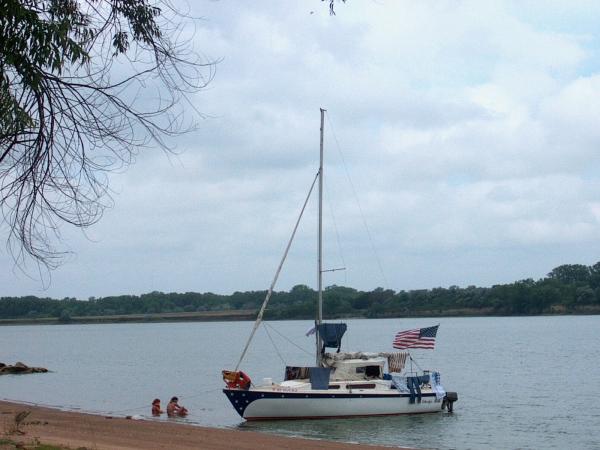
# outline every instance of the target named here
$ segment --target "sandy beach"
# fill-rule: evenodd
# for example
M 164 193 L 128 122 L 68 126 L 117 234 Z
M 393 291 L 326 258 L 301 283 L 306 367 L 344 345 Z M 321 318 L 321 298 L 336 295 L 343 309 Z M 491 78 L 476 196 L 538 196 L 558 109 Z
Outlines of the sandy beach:
M 286 437 L 247 431 L 211 428 L 147 420 L 134 420 L 121 417 L 114 417 L 62 411 L 39 406 L 0 401 L 0 415 L 3 435 L 9 430 L 16 414 L 22 411 L 32 411 L 20 429 L 26 434 L 21 435 L 13 434 L 6 437 L 13 441 L 28 444 L 37 441 L 74 449 L 83 448 L 101 450 L 162 449 L 180 450 L 185 449 L 321 449 L 356 449 L 365 445 Z M 369 449 L 390 449 L 382 446 L 368 446 Z

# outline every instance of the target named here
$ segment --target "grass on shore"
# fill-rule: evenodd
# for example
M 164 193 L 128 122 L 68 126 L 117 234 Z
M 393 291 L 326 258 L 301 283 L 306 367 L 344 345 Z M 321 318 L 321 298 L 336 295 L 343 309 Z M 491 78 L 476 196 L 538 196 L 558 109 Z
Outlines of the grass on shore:
M 68 450 L 68 447 L 57 446 L 41 443 L 36 440 L 29 444 L 14 441 L 10 439 L 0 438 L 0 450 L 12 450 L 16 449 L 21 450 Z M 76 450 L 87 450 L 82 447 Z
M 11 450 L 15 449 L 28 450 L 68 450 L 68 447 L 52 445 L 41 443 L 37 437 L 33 437 L 29 442 L 21 440 L 16 441 L 7 437 L 13 435 L 22 435 L 26 434 L 21 428 L 29 424 L 24 421 L 31 413 L 31 411 L 25 410 L 14 414 L 13 420 L 4 424 L 4 433 L 5 437 L 0 437 L 0 450 Z M 84 446 L 76 450 L 87 450 Z M 33 423 L 40 423 L 38 422 L 30 422 Z

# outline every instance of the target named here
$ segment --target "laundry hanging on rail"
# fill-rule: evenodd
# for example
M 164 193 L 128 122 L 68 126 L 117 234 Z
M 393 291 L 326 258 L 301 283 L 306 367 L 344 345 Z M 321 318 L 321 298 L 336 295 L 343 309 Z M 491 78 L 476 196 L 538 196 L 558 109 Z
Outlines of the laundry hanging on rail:
M 397 352 L 395 353 L 391 353 L 387 355 L 388 361 L 388 367 L 390 373 L 399 373 L 403 371 L 408 356 L 408 352 Z
M 445 389 L 443 387 L 440 383 L 440 373 L 435 371 L 431 373 L 430 379 L 430 383 L 433 391 L 435 392 L 437 400 L 441 400 L 445 397 L 446 393 Z
M 326 347 L 333 348 L 337 347 L 337 352 L 339 353 L 341 346 L 341 341 L 343 336 L 347 329 L 347 324 L 343 323 L 322 323 L 317 326 L 318 332 L 323 345 L 322 353 L 324 353 Z
M 408 393 L 411 391 L 408 389 L 407 382 L 407 377 L 394 374 L 392 374 L 391 377 L 392 383 L 400 393 Z

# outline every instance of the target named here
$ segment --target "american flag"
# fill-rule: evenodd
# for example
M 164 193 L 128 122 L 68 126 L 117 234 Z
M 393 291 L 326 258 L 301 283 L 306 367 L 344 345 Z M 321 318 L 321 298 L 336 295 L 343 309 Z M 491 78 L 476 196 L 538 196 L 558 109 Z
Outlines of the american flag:
M 427 349 L 433 349 L 435 344 L 435 339 L 439 325 L 431 327 L 414 329 L 400 332 L 396 334 L 393 344 L 393 347 L 397 349 L 408 349 L 412 348 Z

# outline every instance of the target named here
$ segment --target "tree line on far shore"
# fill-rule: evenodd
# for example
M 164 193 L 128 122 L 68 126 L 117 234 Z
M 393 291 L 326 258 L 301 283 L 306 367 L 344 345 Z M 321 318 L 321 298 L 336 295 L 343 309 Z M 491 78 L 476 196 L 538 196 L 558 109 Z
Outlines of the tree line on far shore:
M 549 314 L 600 313 L 600 261 L 592 266 L 576 264 L 562 265 L 554 269 L 545 277 L 539 280 L 527 279 L 508 284 L 480 287 L 471 286 L 463 288 L 456 286 L 396 292 L 390 289 L 377 288 L 371 291 L 363 291 L 336 285 L 327 287 L 324 292 L 324 316 L 328 318 L 355 317 L 382 318 L 387 317 L 465 315 L 526 315 Z M 229 296 L 210 293 L 165 293 L 156 291 L 138 296 L 127 295 L 98 298 L 91 297 L 87 300 L 39 298 L 34 296 L 0 298 L 0 319 L 25 319 L 56 318 L 65 322 L 77 317 L 242 310 L 258 310 L 265 297 L 266 291 L 235 292 Z M 268 319 L 309 319 L 314 317 L 316 305 L 316 291 L 306 285 L 296 285 L 288 292 L 274 292 L 266 314 Z

